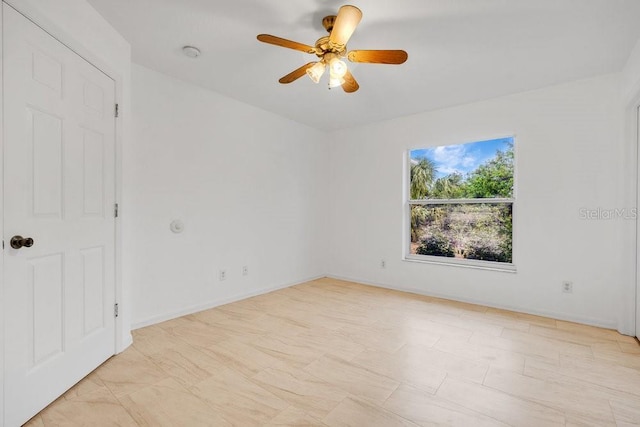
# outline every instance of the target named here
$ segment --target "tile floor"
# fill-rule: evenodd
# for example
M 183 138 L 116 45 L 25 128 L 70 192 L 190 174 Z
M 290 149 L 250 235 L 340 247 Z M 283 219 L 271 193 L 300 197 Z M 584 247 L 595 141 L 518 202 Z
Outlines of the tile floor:
M 440 425 L 471 426 L 619 426 L 640 425 L 640 346 L 635 339 L 607 330 L 566 322 L 329 279 L 321 279 L 134 331 L 134 345 L 121 354 L 114 356 L 30 421 L 29 426 L 129 425 L 154 426 L 422 426 Z

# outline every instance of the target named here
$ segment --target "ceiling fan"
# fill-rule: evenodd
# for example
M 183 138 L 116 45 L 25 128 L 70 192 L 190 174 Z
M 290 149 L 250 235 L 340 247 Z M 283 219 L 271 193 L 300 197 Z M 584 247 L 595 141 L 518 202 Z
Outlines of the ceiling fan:
M 350 93 L 357 91 L 360 87 L 345 63 L 341 58 L 347 57 L 351 62 L 364 63 L 395 64 L 402 64 L 407 60 L 408 54 L 402 50 L 354 50 L 347 52 L 346 46 L 349 39 L 355 30 L 362 17 L 362 12 L 357 7 L 350 5 L 345 5 L 339 8 L 337 16 L 333 15 L 327 16 L 322 21 L 324 28 L 329 32 L 329 36 L 322 37 L 316 41 L 315 47 L 266 34 L 257 35 L 257 39 L 262 42 L 317 55 L 320 61 L 309 62 L 281 78 L 279 82 L 283 84 L 291 83 L 306 74 L 317 84 L 327 69 L 329 70 L 329 88 L 341 86 L 345 92 Z

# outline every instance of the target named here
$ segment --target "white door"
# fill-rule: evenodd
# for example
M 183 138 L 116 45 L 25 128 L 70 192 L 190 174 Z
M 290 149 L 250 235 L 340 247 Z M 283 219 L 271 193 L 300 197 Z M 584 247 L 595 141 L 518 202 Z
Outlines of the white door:
M 114 81 L 3 2 L 4 233 L 4 240 L 5 410 L 5 426 L 17 426 L 30 418 L 112 355 L 115 348 L 114 288 L 114 189 L 115 125 L 114 108 L 115 86 Z M 33 246 L 14 249 L 10 244 L 13 236 L 19 236 L 33 240 Z

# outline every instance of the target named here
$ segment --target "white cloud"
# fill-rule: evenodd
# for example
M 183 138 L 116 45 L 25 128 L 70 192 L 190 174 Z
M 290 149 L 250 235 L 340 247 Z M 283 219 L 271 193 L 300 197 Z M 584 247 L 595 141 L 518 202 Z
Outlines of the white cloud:
M 449 175 L 455 173 L 464 174 L 464 172 L 463 171 L 456 168 L 442 167 L 437 167 L 438 172 L 443 175 Z
M 457 173 L 464 174 L 478 166 L 478 159 L 471 154 L 467 152 L 467 147 L 464 145 L 454 145 L 450 146 L 442 146 L 431 149 L 432 159 L 436 164 L 439 174 L 446 175 L 453 173 Z
M 463 166 L 469 168 L 477 166 L 478 160 L 478 159 L 472 156 L 468 155 L 467 156 L 463 158 L 462 162 L 461 162 Z
M 462 145 L 454 145 L 452 146 L 444 146 L 436 147 L 433 151 L 433 157 L 436 162 L 446 164 L 451 164 L 459 162 L 459 160 L 464 154 L 466 148 Z

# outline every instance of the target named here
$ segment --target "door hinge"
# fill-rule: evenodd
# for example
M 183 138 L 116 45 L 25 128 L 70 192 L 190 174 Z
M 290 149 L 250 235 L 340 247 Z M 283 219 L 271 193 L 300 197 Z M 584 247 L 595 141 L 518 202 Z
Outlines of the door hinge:
M 114 306 L 114 317 L 117 318 L 119 314 L 119 307 L 118 303 L 115 303 Z
M 117 218 L 118 218 L 119 214 L 119 207 L 118 203 L 115 203 L 114 206 L 114 217 Z
M 115 106 L 115 117 L 118 118 L 119 116 L 119 104 L 116 103 Z

